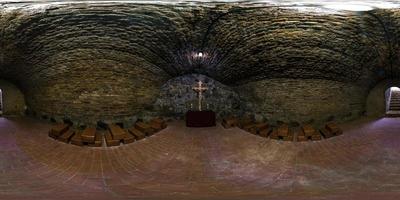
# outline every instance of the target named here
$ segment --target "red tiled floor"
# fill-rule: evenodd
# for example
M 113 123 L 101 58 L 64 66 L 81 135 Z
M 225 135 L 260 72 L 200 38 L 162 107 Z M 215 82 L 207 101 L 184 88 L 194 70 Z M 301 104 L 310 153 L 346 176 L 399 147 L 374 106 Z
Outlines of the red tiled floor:
M 62 143 L 51 139 L 46 135 L 51 125 L 45 122 L 27 118 L 0 118 L 0 199 L 188 199 L 394 199 L 400 198 L 400 118 L 361 119 L 341 126 L 346 131 L 344 135 L 316 142 L 283 142 L 267 139 L 250 134 L 238 129 L 224 129 L 220 126 L 209 128 L 186 128 L 183 122 L 171 122 L 168 128 L 155 135 L 129 145 L 107 148 L 96 148 L 80 147 Z

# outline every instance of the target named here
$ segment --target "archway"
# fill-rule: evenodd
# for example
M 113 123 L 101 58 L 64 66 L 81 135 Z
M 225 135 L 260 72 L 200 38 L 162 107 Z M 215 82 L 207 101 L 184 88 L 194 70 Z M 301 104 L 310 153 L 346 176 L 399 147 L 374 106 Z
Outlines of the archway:
M 390 87 L 385 91 L 386 107 L 386 114 L 390 116 L 400 116 L 400 88 L 398 87 Z

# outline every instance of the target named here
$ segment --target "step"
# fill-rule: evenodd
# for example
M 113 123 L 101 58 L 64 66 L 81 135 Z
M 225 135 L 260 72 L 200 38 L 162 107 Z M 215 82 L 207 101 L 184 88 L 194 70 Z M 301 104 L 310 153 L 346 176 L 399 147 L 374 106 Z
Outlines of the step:
M 387 117 L 400 117 L 400 111 L 387 111 L 386 114 Z

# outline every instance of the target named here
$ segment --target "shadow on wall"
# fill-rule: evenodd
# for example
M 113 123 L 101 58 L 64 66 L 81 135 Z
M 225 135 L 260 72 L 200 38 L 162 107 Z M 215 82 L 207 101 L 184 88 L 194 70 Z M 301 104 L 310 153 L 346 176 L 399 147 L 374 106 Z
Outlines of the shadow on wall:
M 369 93 L 366 104 L 366 115 L 370 117 L 381 117 L 385 116 L 387 107 L 387 104 L 386 100 L 389 93 L 391 87 L 400 87 L 400 80 L 396 79 L 392 80 L 387 79 L 378 83 Z
M 1 100 L 0 102 L 1 106 L 1 111 L 3 115 L 23 115 L 25 111 L 26 106 L 23 93 L 18 89 L 18 87 L 13 84 L 9 82 L 4 80 L 0 80 Z

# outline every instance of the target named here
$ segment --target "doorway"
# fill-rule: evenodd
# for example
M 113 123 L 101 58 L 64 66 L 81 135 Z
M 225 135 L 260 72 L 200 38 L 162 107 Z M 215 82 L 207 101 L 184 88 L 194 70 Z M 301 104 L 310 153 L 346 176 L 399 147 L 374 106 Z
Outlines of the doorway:
M 390 88 L 386 90 L 385 94 L 386 100 L 386 114 L 389 115 L 399 115 L 400 113 L 400 88 L 398 87 L 390 87 Z

